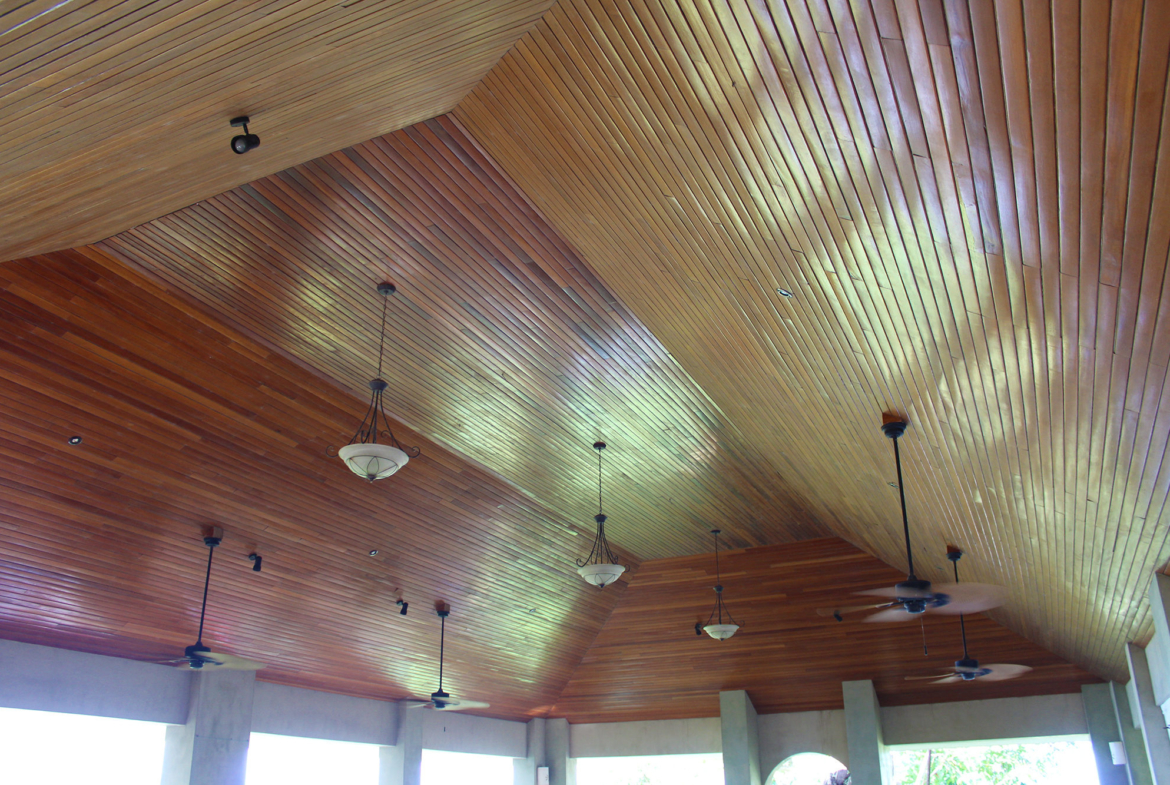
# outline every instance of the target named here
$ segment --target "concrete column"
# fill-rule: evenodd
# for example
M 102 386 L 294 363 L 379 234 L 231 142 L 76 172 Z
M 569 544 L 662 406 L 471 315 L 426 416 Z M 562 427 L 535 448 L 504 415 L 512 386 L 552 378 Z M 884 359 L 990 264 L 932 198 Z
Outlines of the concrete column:
M 575 761 L 571 757 L 569 724 L 567 719 L 547 719 L 544 729 L 544 739 L 547 764 L 549 768 L 549 785 L 576 785 Z
M 757 714 L 750 699 L 744 690 L 720 692 L 720 708 L 723 764 L 725 785 L 761 785 Z
M 527 723 L 527 734 L 526 757 L 514 759 L 514 785 L 537 785 L 537 772 L 539 768 L 548 766 L 545 739 L 546 730 L 545 726 L 546 720 L 542 718 L 534 718 Z
M 411 708 L 411 704 L 405 701 L 399 701 L 397 708 L 398 712 L 397 737 L 395 747 L 380 747 L 379 785 L 421 785 L 421 769 L 423 734 L 423 725 L 427 709 Z
M 1163 715 L 1154 698 L 1152 681 L 1145 650 L 1133 643 L 1128 643 L 1126 649 L 1128 666 L 1131 678 L 1127 686 L 1127 692 L 1134 720 L 1142 734 L 1152 781 L 1156 785 L 1170 785 L 1170 736 L 1167 732 Z
M 853 785 L 882 785 L 887 781 L 885 753 L 879 706 L 872 682 L 868 680 L 842 682 L 848 754 L 848 765 Z
M 1119 731 L 1125 750 L 1127 774 L 1130 785 L 1153 785 L 1149 768 L 1146 748 L 1140 727 L 1131 708 L 1127 687 L 1115 682 L 1109 684 Z
M 1114 764 L 1110 744 L 1122 741 L 1121 733 L 1115 708 L 1113 691 L 1110 684 L 1082 684 L 1082 697 L 1088 729 L 1094 753 L 1100 785 L 1130 785 L 1130 777 L 1128 767 L 1124 765 Z
M 187 725 L 169 727 L 166 736 L 162 785 L 244 785 L 254 692 L 255 676 L 254 671 L 222 671 L 192 674 Z

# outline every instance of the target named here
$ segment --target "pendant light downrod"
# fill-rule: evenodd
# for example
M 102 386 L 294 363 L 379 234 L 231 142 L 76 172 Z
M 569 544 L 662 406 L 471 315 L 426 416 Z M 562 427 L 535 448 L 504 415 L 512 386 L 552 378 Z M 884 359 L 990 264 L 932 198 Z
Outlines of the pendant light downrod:
M 904 421 L 893 421 L 882 424 L 882 432 L 893 441 L 898 485 L 903 523 L 909 572 L 908 579 L 912 581 L 916 579 L 910 542 L 910 537 L 903 479 L 900 458 L 899 439 L 904 434 L 908 424 Z

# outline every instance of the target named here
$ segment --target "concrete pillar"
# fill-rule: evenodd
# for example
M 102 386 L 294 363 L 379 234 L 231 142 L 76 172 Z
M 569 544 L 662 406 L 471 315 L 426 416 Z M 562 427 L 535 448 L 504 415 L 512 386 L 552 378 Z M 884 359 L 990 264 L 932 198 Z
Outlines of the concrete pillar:
M 757 714 L 750 699 L 744 690 L 720 692 L 720 708 L 723 764 L 725 785 L 761 785 Z
M 1100 785 L 1130 785 L 1130 777 L 1128 767 L 1122 764 L 1114 764 L 1110 743 L 1122 741 L 1121 732 L 1116 713 L 1113 692 L 1110 684 L 1082 684 L 1082 699 L 1089 733 L 1096 763 Z
M 547 759 L 545 738 L 546 730 L 545 726 L 546 720 L 542 718 L 534 718 L 527 723 L 527 734 L 526 757 L 514 759 L 514 785 L 537 785 L 537 776 L 539 768 L 548 766 Z
M 427 709 L 419 708 L 411 708 L 411 704 L 405 701 L 400 701 L 397 706 L 398 716 L 396 746 L 380 748 L 379 785 L 421 785 L 421 770 L 423 735 L 423 725 Z
M 1127 686 L 1127 692 L 1134 721 L 1142 733 L 1152 782 L 1156 785 L 1170 785 L 1170 736 L 1167 732 L 1163 715 L 1154 698 L 1152 681 L 1145 650 L 1133 643 L 1128 643 L 1126 649 L 1128 666 L 1131 678 Z
M 544 734 L 546 761 L 549 768 L 549 785 L 576 785 L 575 761 L 571 757 L 569 722 L 565 718 L 545 720 Z
M 885 747 L 882 731 L 879 705 L 871 680 L 842 682 L 847 743 L 849 756 L 848 764 L 852 785 L 882 785 L 887 781 Z
M 1130 785 L 1152 785 L 1146 749 L 1140 726 L 1135 721 L 1135 717 L 1130 704 L 1127 687 L 1111 681 L 1110 689 L 1119 731 L 1125 750 L 1127 774 Z
M 245 785 L 248 745 L 250 737 L 255 675 L 254 671 L 221 671 L 192 673 L 187 725 L 169 727 L 166 736 L 162 785 Z

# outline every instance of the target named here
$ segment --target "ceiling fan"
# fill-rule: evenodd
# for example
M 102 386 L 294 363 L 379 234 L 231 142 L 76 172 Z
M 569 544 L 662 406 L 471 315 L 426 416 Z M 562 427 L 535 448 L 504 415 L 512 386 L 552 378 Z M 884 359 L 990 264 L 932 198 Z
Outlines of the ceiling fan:
M 1006 599 L 1007 591 L 1002 587 L 988 584 L 958 583 L 933 586 L 930 581 L 919 579 L 915 574 L 913 561 L 898 442 L 907 427 L 906 421 L 893 421 L 882 424 L 882 432 L 893 441 L 909 572 L 907 580 L 892 587 L 863 591 L 856 594 L 887 598 L 884 602 L 818 609 L 816 613 L 843 621 L 842 614 L 870 610 L 879 610 L 864 619 L 868 622 L 883 622 L 906 621 L 918 618 L 924 613 L 959 614 L 980 612 L 1002 605 Z
M 419 700 L 409 702 L 410 708 L 429 708 L 445 711 L 457 711 L 469 709 L 479 709 L 488 708 L 491 704 L 484 702 L 453 699 L 450 694 L 444 691 L 442 685 L 445 642 L 445 620 L 450 612 L 449 607 L 444 605 L 437 609 L 437 614 L 441 620 L 441 635 L 439 673 L 439 686 L 437 691 L 431 694 L 430 699 L 425 701 Z
M 963 657 L 954 663 L 954 668 L 939 675 L 930 676 L 906 677 L 907 680 L 929 680 L 934 684 L 951 683 L 980 679 L 984 681 L 1000 681 L 1015 678 L 1033 670 L 1028 666 L 1013 664 L 994 664 L 981 666 L 979 662 L 969 656 L 963 614 L 959 615 L 963 646 Z M 948 548 L 947 558 L 951 560 L 954 567 L 956 585 L 958 581 L 957 564 L 963 552 L 954 548 Z
M 202 637 L 214 549 L 222 542 L 222 530 L 216 527 L 211 534 L 204 537 L 204 543 L 209 549 L 209 555 L 203 595 L 198 634 L 196 643 L 185 648 L 183 657 L 171 660 L 161 661 L 160 664 L 172 664 L 182 669 L 197 670 L 258 670 L 264 668 L 266 664 L 233 655 L 211 651 L 202 641 Z

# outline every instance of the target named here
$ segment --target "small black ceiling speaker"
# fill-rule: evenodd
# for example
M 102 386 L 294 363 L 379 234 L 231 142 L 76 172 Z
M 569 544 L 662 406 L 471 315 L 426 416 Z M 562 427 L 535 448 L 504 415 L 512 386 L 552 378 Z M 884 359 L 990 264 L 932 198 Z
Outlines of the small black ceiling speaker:
M 260 144 L 260 140 L 258 136 L 248 132 L 249 117 L 242 116 L 231 119 L 230 123 L 232 127 L 241 127 L 245 130 L 243 134 L 235 136 L 231 139 L 231 150 L 237 154 L 243 154 L 253 149 L 257 148 Z
M 401 599 L 397 599 L 396 605 L 400 607 L 399 614 L 405 616 L 408 612 L 409 603 L 408 603 Z
M 252 553 L 248 555 L 248 559 L 253 562 L 252 570 L 255 572 L 260 572 L 262 569 L 262 557 L 256 553 Z

